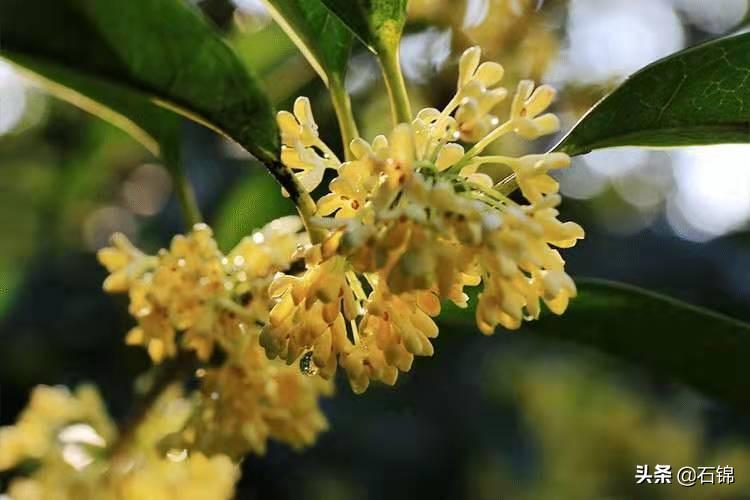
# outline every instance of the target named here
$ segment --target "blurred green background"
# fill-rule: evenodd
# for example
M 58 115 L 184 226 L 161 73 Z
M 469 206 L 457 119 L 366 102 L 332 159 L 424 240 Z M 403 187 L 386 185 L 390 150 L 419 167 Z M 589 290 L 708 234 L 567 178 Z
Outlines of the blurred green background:
M 468 323 L 464 329 L 442 329 L 434 358 L 419 360 L 393 389 L 377 386 L 358 398 L 342 382 L 334 399 L 323 402 L 332 426 L 313 449 L 300 454 L 275 445 L 265 457 L 247 457 L 237 498 L 353 499 L 378 498 L 557 499 L 750 498 L 750 430 L 745 419 L 684 388 L 592 352 L 519 333 L 500 332 L 485 339 Z M 155 251 L 184 229 L 167 173 L 139 145 L 115 128 L 44 94 L 0 61 L 0 424 L 12 423 L 36 383 L 74 385 L 87 379 L 100 385 L 114 415 L 122 417 L 131 405 L 134 381 L 149 365 L 145 352 L 122 345 L 130 323 L 124 298 L 105 296 L 100 289 L 105 273 L 93 256 L 113 231 L 121 231 L 147 251 Z M 615 279 L 651 288 L 750 321 L 750 169 L 750 146 L 719 146 L 662 152 L 628 149 L 600 152 L 579 159 L 560 178 L 564 196 L 563 219 L 575 219 L 587 228 L 587 239 L 565 254 L 571 275 Z M 735 31 L 747 17 L 747 0 L 411 0 L 407 33 L 402 43 L 402 63 L 415 106 L 441 106 L 454 92 L 457 56 L 469 45 L 480 44 L 486 57 L 506 65 L 508 87 L 523 77 L 547 81 L 562 90 L 557 107 L 566 128 L 621 79 L 649 62 L 694 43 Z M 202 208 L 225 251 L 255 227 L 294 210 L 264 169 L 240 150 L 197 125 L 185 123 L 183 147 L 188 171 Z M 296 95 L 309 95 L 325 141 L 340 148 L 335 120 L 325 87 L 257 0 L 193 2 L 222 30 L 243 59 L 259 76 L 279 109 L 289 108 Z M 374 58 L 360 46 L 355 48 L 347 81 L 361 133 L 368 139 L 389 129 L 387 102 Z M 635 464 L 685 466 L 734 465 L 736 483 L 730 486 L 635 485 Z M 505 141 L 496 148 L 523 154 L 523 144 Z

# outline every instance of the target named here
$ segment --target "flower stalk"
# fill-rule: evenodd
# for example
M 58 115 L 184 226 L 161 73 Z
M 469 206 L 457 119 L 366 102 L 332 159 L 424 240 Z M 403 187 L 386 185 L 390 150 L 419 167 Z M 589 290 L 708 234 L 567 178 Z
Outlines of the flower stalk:
M 410 123 L 413 118 L 409 99 L 400 65 L 398 45 L 394 47 L 383 47 L 377 52 L 390 102 L 394 126 L 400 123 Z
M 295 205 L 303 222 L 310 239 L 314 243 L 321 243 L 325 238 L 327 233 L 325 229 L 316 224 L 314 219 L 317 208 L 316 204 L 309 193 L 304 188 L 296 177 L 289 168 L 279 161 L 265 162 L 266 168 L 286 191 L 290 199 Z
M 164 159 L 171 178 L 185 224 L 189 228 L 198 223 L 202 222 L 203 218 L 197 202 L 196 196 L 192 186 L 185 172 L 183 164 L 181 160 L 178 146 L 173 146 L 170 148 L 165 148 L 164 155 Z
M 350 145 L 352 141 L 359 137 L 357 126 L 353 115 L 350 98 L 346 90 L 343 80 L 338 77 L 331 77 L 329 81 L 329 90 L 333 106 L 339 126 L 342 138 L 342 144 L 346 162 L 354 159 L 350 150 Z
M 195 368 L 197 360 L 194 354 L 188 351 L 180 351 L 177 357 L 169 359 L 153 368 L 150 385 L 146 391 L 136 403 L 132 412 L 121 425 L 117 439 L 113 442 L 109 452 L 110 456 L 116 458 L 131 446 L 139 427 L 148 415 L 153 406 L 168 387 L 178 382 Z

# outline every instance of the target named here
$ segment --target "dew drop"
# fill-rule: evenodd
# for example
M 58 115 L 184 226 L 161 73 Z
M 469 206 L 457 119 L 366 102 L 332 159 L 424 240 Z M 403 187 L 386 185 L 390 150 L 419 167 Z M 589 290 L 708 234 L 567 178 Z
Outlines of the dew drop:
M 145 306 L 141 308 L 136 312 L 136 316 L 140 318 L 143 317 L 148 316 L 152 311 L 151 307 Z
M 318 370 L 313 361 L 313 351 L 309 351 L 304 354 L 300 360 L 300 369 L 302 373 L 308 376 L 313 376 L 317 374 Z
M 170 449 L 166 454 L 168 459 L 173 462 L 182 462 L 187 458 L 188 454 L 188 449 Z

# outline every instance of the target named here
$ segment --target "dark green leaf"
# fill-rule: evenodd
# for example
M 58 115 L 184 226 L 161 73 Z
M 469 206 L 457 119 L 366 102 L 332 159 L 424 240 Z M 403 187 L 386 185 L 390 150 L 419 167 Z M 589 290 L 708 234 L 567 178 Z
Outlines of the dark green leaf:
M 352 35 L 336 16 L 331 13 L 319 0 L 265 0 L 274 18 L 300 49 L 316 71 L 327 84 L 330 79 L 337 78 L 343 81 L 352 44 Z
M 583 154 L 596 149 L 620 146 L 664 147 L 726 143 L 750 143 L 750 33 L 709 42 L 675 54 L 652 64 L 635 74 L 593 108 L 573 129 L 555 149 L 573 155 Z
M 524 327 L 527 332 L 540 337 L 576 343 L 642 366 L 656 373 L 691 386 L 706 395 L 744 412 L 750 411 L 750 394 L 744 381 L 750 377 L 750 325 L 719 314 L 631 286 L 596 280 L 579 280 L 579 296 L 572 301 L 567 311 L 560 317 L 548 314 Z M 455 308 L 446 308 L 449 322 L 473 320 L 473 311 L 461 311 Z
M 0 55 L 31 70 L 50 81 L 75 93 L 57 92 L 70 98 L 76 93 L 96 102 L 101 115 L 109 119 L 111 110 L 120 118 L 125 117 L 149 134 L 164 133 L 165 113 L 146 110 L 150 104 L 184 115 L 231 137 L 256 156 L 266 161 L 278 158 L 278 136 L 271 106 L 255 81 L 232 51 L 203 19 L 182 0 L 133 0 L 122 2 L 87 0 L 1 0 L 0 17 L 2 21 L 2 41 Z M 161 123 L 152 126 L 151 120 Z
M 736 25 L 732 31 L 739 30 L 744 28 L 750 25 L 750 0 L 748 0 L 747 5 L 748 3 L 747 11 L 744 18 Z
M 407 0 L 322 0 L 324 4 L 342 20 L 352 31 L 358 37 L 373 51 L 378 52 L 386 48 L 392 50 L 398 45 L 406 19 L 406 12 Z

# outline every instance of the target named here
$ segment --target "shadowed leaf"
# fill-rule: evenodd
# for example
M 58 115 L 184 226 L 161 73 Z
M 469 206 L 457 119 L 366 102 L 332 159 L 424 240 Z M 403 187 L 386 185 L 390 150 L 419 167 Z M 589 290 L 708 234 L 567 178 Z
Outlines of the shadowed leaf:
M 0 5 L 2 24 L 1 56 L 33 72 L 58 95 L 80 105 L 106 119 L 110 119 L 143 142 L 161 142 L 175 134 L 175 121 L 162 110 L 184 115 L 232 138 L 256 156 L 267 161 L 278 158 L 278 136 L 271 106 L 253 78 L 231 50 L 197 12 L 180 0 L 132 0 L 125 2 L 107 2 L 92 0 L 1 0 Z M 81 97 L 92 101 L 83 104 Z M 126 126 L 128 120 L 136 127 Z
M 750 395 L 744 383 L 750 376 L 750 325 L 725 316 L 632 286 L 597 280 L 578 280 L 579 293 L 562 316 L 544 314 L 539 320 L 527 323 L 523 330 L 535 336 L 578 344 L 644 367 L 655 373 L 691 386 L 700 392 L 739 411 L 750 412 Z M 446 307 L 444 320 L 454 325 L 461 321 L 464 325 L 474 321 L 474 311 Z M 496 335 L 510 333 L 497 330 Z
M 337 78 L 343 81 L 352 44 L 352 35 L 343 23 L 325 7 L 320 0 L 265 0 L 274 18 L 300 49 L 322 79 L 327 83 L 333 78 Z

